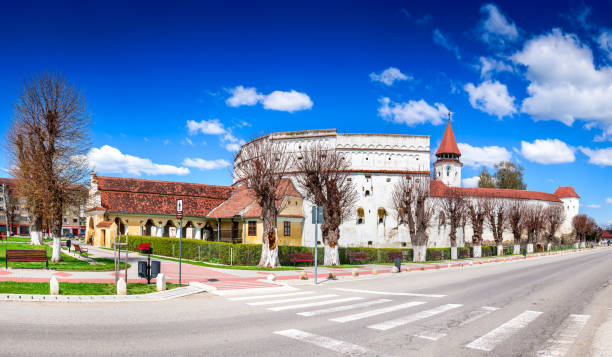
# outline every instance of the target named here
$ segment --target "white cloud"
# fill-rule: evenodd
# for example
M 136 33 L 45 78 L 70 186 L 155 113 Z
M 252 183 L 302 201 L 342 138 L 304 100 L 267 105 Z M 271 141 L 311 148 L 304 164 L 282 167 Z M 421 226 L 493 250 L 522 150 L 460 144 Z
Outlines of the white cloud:
M 108 145 L 105 145 L 99 148 L 93 148 L 88 152 L 87 157 L 89 164 L 92 169 L 100 172 L 115 173 L 125 173 L 137 176 L 142 174 L 155 175 L 186 175 L 191 172 L 188 168 L 162 164 L 153 163 L 150 159 L 138 157 L 121 153 L 121 151 Z
M 517 111 L 514 103 L 515 97 L 509 95 L 506 85 L 499 83 L 501 82 L 488 80 L 475 87 L 473 83 L 469 83 L 464 86 L 464 90 L 469 93 L 469 101 L 473 108 L 478 109 L 488 114 L 497 116 L 500 119 L 505 116 L 510 116 Z
M 192 146 L 193 144 L 192 140 L 190 138 L 186 137 L 184 140 L 184 143 Z
M 508 41 L 512 42 L 518 39 L 519 35 L 518 29 L 514 23 L 509 21 L 501 12 L 497 6 L 493 4 L 486 4 L 481 7 L 481 13 L 486 16 L 481 25 L 481 30 L 482 32 L 481 37 L 483 41 L 489 44 L 504 44 Z
M 593 54 L 589 47 L 581 43 L 575 35 L 563 34 L 559 29 L 555 29 L 551 32 L 527 41 L 522 50 L 511 57 L 514 62 L 527 67 L 526 75 L 530 83 L 527 89 L 529 96 L 522 101 L 521 111 L 531 115 L 537 120 L 558 120 L 569 126 L 577 119 L 596 123 L 605 131 L 612 133 L 612 78 L 612 66 L 600 66 L 598 70 L 593 63 Z
M 233 152 L 238 152 L 240 149 L 240 144 L 234 143 L 227 143 L 222 146 L 228 151 Z
M 246 105 L 251 106 L 261 103 L 265 109 L 290 112 L 311 109 L 313 105 L 312 101 L 306 93 L 298 92 L 294 90 L 286 91 L 274 91 L 267 95 L 258 93 L 255 87 L 246 88 L 242 86 L 238 86 L 228 90 L 233 95 L 225 101 L 228 106 L 235 107 Z
M 221 139 L 222 146 L 228 151 L 232 152 L 236 152 L 239 151 L 241 146 L 245 144 L 245 141 L 236 137 L 230 133 L 226 133 Z
M 557 139 L 537 139 L 532 143 L 521 141 L 521 153 L 527 160 L 542 164 L 557 164 L 574 162 L 575 160 L 574 150 L 564 142 Z
M 190 134 L 195 134 L 199 132 L 203 134 L 218 135 L 226 133 L 226 129 L 225 129 L 223 124 L 217 119 L 213 119 L 209 120 L 203 120 L 198 122 L 191 120 L 187 120 L 187 126 Z
M 478 185 L 480 178 L 479 176 L 475 176 L 463 179 L 462 180 L 462 186 L 465 187 L 478 187 Z
M 246 88 L 242 86 L 238 86 L 228 90 L 233 95 L 225 101 L 227 105 L 233 107 L 244 106 L 242 105 L 251 106 L 256 105 L 263 97 L 263 95 L 259 94 L 254 87 Z
M 486 79 L 490 78 L 492 74 L 503 72 L 514 72 L 514 69 L 508 64 L 502 61 L 489 57 L 480 57 L 479 59 L 480 65 L 476 65 L 480 70 L 480 74 L 481 78 L 485 78 Z
M 612 59 L 612 30 L 602 30 L 599 35 L 597 39 L 598 44 L 601 50 L 605 52 L 611 61 Z
M 454 53 L 457 59 L 461 59 L 461 55 L 460 55 L 458 47 L 449 39 L 438 29 L 434 29 L 433 33 L 433 37 L 434 43 L 435 43 Z
M 282 91 L 275 91 L 265 96 L 262 102 L 265 109 L 290 112 L 311 109 L 313 105 L 313 103 L 307 94 L 292 90 L 288 92 Z
M 422 99 L 418 101 L 410 100 L 409 102 L 397 103 L 393 102 L 387 97 L 383 97 L 379 99 L 381 105 L 378 109 L 379 116 L 396 123 L 402 123 L 411 126 L 428 122 L 434 125 L 439 125 L 443 123 L 443 119 L 448 115 L 449 110 L 444 104 L 438 103 L 434 103 L 434 106 L 431 106 Z
M 375 73 L 370 73 L 370 79 L 373 81 L 384 83 L 385 85 L 390 86 L 396 81 L 403 81 L 412 79 L 412 76 L 408 76 L 404 74 L 398 69 L 394 67 L 389 67 L 379 74 Z
M 590 204 L 585 207 L 590 208 L 596 209 L 601 208 L 601 205 L 597 204 Z
M 197 168 L 201 170 L 212 170 L 216 169 L 223 168 L 230 166 L 230 163 L 225 160 L 221 159 L 213 160 L 207 160 L 199 158 L 186 158 L 182 164 L 186 166 L 191 167 Z
M 606 203 L 608 204 L 612 204 L 612 198 L 608 197 L 607 199 L 606 197 Z
M 461 153 L 461 161 L 466 165 L 474 167 L 485 166 L 492 167 L 496 164 L 502 161 L 509 161 L 512 155 L 507 149 L 499 146 L 492 146 L 476 147 L 466 143 L 458 143 L 458 146 Z
M 589 157 L 589 163 L 595 164 L 601 166 L 612 166 L 612 148 L 598 149 L 593 149 L 582 147 L 579 148 L 583 153 Z

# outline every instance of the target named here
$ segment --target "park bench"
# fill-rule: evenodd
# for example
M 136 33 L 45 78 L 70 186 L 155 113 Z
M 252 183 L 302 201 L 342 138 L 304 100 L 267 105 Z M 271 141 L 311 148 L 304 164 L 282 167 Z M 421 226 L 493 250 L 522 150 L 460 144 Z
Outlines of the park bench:
M 429 255 L 430 260 L 441 260 L 443 259 L 442 252 L 440 251 L 431 251 L 430 250 Z
M 387 252 L 388 259 L 392 262 L 394 262 L 396 258 L 399 258 L 403 260 L 403 253 L 401 252 L 389 252 L 388 254 Z
M 458 258 L 462 259 L 465 258 L 469 258 L 469 250 L 467 249 L 463 249 L 458 251 Z
M 72 245 L 74 248 L 75 252 L 77 252 L 81 255 L 88 252 L 88 249 L 86 248 L 80 247 L 80 245 L 76 243 L 73 243 Z
M 6 251 L 5 268 L 8 268 L 8 261 L 17 262 L 46 262 L 46 267 L 48 270 L 48 258 L 45 250 L 16 250 L 10 249 Z
M 310 253 L 290 253 L 290 262 L 294 264 L 294 266 L 299 262 L 314 262 L 313 255 Z
M 370 261 L 371 259 L 366 253 L 362 252 L 357 252 L 353 253 L 348 253 L 349 263 L 352 264 L 353 264 L 354 261 Z

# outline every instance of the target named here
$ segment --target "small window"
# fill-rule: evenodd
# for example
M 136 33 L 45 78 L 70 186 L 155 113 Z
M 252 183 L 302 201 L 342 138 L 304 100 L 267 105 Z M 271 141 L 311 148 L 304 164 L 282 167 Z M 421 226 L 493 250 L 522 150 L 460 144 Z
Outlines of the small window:
M 373 241 L 368 241 L 368 246 L 372 246 L 373 245 Z
M 357 224 L 363 224 L 364 222 L 364 212 L 363 208 L 359 207 L 357 210 Z
M 257 225 L 255 221 L 249 221 L 248 224 L 248 235 L 251 236 L 256 236 L 257 234 Z
M 289 221 L 284 221 L 284 236 L 290 236 L 291 234 L 291 225 Z
M 386 181 L 387 182 L 391 182 L 391 178 L 387 178 Z
M 383 208 L 379 208 L 377 212 L 378 214 L 378 222 L 379 224 L 383 224 L 386 216 L 387 214 L 385 209 Z
M 368 190 L 365 191 L 365 195 L 366 197 L 370 196 L 370 191 Z
M 78 219 L 74 218 L 73 221 L 73 223 L 77 223 L 78 221 Z
M 406 247 L 407 245 L 407 243 L 406 242 L 402 242 L 401 245 L 402 247 Z

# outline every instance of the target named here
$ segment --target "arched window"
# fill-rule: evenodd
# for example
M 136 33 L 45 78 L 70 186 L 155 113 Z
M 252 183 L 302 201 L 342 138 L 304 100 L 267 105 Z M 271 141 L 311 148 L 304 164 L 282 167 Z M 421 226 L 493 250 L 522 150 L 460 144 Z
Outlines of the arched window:
M 364 222 L 364 209 L 360 207 L 357 210 L 357 224 L 363 224 Z
M 370 191 L 368 190 L 365 191 L 365 195 L 366 197 L 370 196 Z
M 377 212 L 378 214 L 378 222 L 379 224 L 383 224 L 385 220 L 385 218 L 387 214 L 386 210 L 383 208 L 379 208 Z

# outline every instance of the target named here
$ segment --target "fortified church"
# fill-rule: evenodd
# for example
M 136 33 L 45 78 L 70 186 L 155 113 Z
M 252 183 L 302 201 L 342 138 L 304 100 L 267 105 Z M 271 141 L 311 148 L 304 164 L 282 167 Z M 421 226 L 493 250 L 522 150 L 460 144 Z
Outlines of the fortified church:
M 349 174 L 359 196 L 354 209 L 354 217 L 340 226 L 340 245 L 368 247 L 411 247 L 409 233 L 404 225 L 398 226 L 391 208 L 391 194 L 395 183 L 404 177 L 430 178 L 430 194 L 435 199 L 458 193 L 468 199 L 491 197 L 509 201 L 522 200 L 535 206 L 562 205 L 565 211 L 565 220 L 560 230 L 559 235 L 571 233 L 571 220 L 578 213 L 579 197 L 572 187 L 560 187 L 553 193 L 535 191 L 461 187 L 461 156 L 449 119 L 440 147 L 436 150 L 433 175 L 430 170 L 430 137 L 421 135 L 377 134 L 355 134 L 339 133 L 334 129 L 273 133 L 266 136 L 271 140 L 282 142 L 287 148 L 286 153 L 298 160 L 302 149 L 315 144 L 337 149 L 350 163 Z M 86 239 L 94 245 L 110 247 L 117 233 L 163 237 L 179 237 L 178 222 L 175 216 L 175 203 L 180 197 L 184 202 L 183 237 L 235 243 L 261 243 L 262 225 L 260 217 L 261 209 L 244 185 L 236 182 L 231 186 L 219 186 L 200 184 L 99 176 L 92 172 L 89 196 L 86 209 L 87 223 Z M 282 183 L 282 197 L 278 202 L 280 212 L 278 220 L 278 244 L 313 246 L 315 231 L 310 218 L 312 203 L 305 199 L 297 186 L 293 170 Z M 450 247 L 449 227 L 439 220 L 437 213 L 428 230 L 429 240 L 428 247 Z M 458 231 L 458 247 L 471 242 L 472 227 L 468 224 Z M 485 228 L 483 241 L 493 240 L 492 233 Z M 512 241 L 511 232 L 504 232 L 504 240 Z

